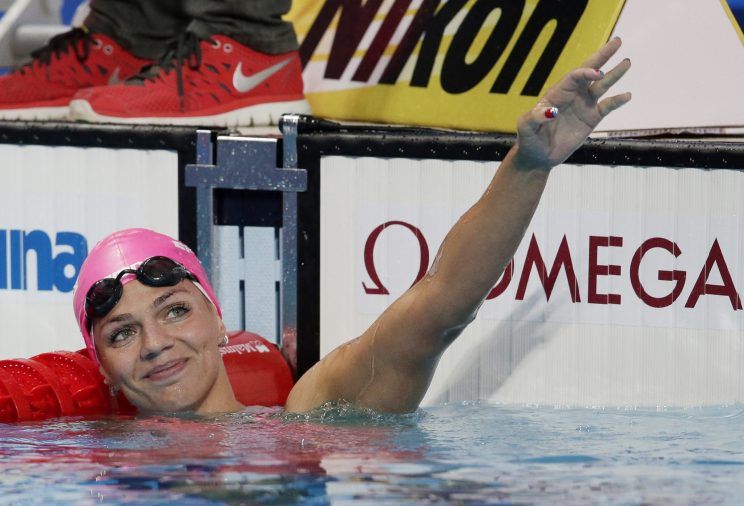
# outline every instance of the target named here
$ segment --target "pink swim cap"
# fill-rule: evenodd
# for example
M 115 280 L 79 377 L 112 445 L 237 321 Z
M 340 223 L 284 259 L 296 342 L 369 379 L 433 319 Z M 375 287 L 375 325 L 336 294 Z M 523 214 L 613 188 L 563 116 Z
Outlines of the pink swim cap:
M 95 363 L 99 364 L 93 341 L 88 329 L 89 323 L 85 313 L 85 298 L 91 286 L 101 279 L 115 277 L 123 269 L 135 269 L 145 260 L 154 256 L 165 256 L 183 265 L 190 273 L 194 275 L 221 317 L 221 310 L 203 267 L 191 249 L 181 242 L 163 234 L 147 229 L 132 228 L 116 232 L 103 239 L 92 249 L 81 267 L 73 296 L 74 312 L 90 357 Z M 137 278 L 133 276 L 124 276 L 121 280 L 123 285 Z

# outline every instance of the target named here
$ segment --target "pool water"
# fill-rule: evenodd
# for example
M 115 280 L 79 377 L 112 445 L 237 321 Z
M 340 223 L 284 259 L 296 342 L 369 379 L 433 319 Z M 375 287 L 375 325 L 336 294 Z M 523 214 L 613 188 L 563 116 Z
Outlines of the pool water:
M 744 502 L 744 406 L 669 410 L 563 409 L 540 407 L 509 407 L 474 403 L 427 408 L 410 415 L 394 416 L 352 409 L 342 404 L 327 405 L 308 415 L 283 415 L 278 409 L 248 409 L 243 413 L 209 419 L 152 417 L 87 420 L 73 419 L 0 426 L 0 503 L 5 504 L 237 504 L 376 504 L 623 503 L 695 503 L 736 504 Z

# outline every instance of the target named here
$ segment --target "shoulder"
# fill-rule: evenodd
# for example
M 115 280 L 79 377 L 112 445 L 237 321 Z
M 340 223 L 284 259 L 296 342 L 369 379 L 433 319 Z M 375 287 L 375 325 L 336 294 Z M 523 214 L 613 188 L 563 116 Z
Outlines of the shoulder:
M 329 401 L 338 400 L 346 397 L 350 391 L 354 391 L 354 386 L 361 378 L 353 369 L 354 359 L 349 355 L 353 355 L 356 339 L 338 347 L 317 363 L 302 376 L 291 390 L 284 408 L 289 412 L 304 412 L 319 406 Z

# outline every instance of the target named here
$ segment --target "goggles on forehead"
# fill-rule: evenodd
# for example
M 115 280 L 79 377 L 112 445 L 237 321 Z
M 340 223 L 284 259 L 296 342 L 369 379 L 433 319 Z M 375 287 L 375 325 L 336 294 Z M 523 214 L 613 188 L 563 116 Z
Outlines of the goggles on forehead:
M 165 256 L 154 256 L 143 261 L 137 269 L 124 269 L 114 278 L 104 278 L 93 284 L 86 295 L 85 304 L 85 313 L 89 323 L 96 317 L 102 317 L 109 313 L 120 300 L 123 292 L 123 286 L 120 279 L 125 275 L 132 274 L 144 285 L 155 287 L 163 287 L 174 286 L 184 279 L 189 279 L 195 282 L 199 281 L 184 266 Z

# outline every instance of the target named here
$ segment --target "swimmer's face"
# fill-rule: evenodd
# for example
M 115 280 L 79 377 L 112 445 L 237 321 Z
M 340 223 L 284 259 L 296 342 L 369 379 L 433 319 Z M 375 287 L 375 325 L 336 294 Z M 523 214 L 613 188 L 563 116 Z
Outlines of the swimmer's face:
M 172 287 L 152 287 L 133 281 L 125 284 L 120 302 L 105 316 L 93 321 L 92 333 L 102 372 L 110 385 L 121 389 L 128 399 L 142 411 L 159 412 L 194 411 L 199 413 L 232 411 L 239 408 L 226 375 L 218 347 L 225 334 L 225 328 L 214 307 L 191 281 L 185 280 Z

